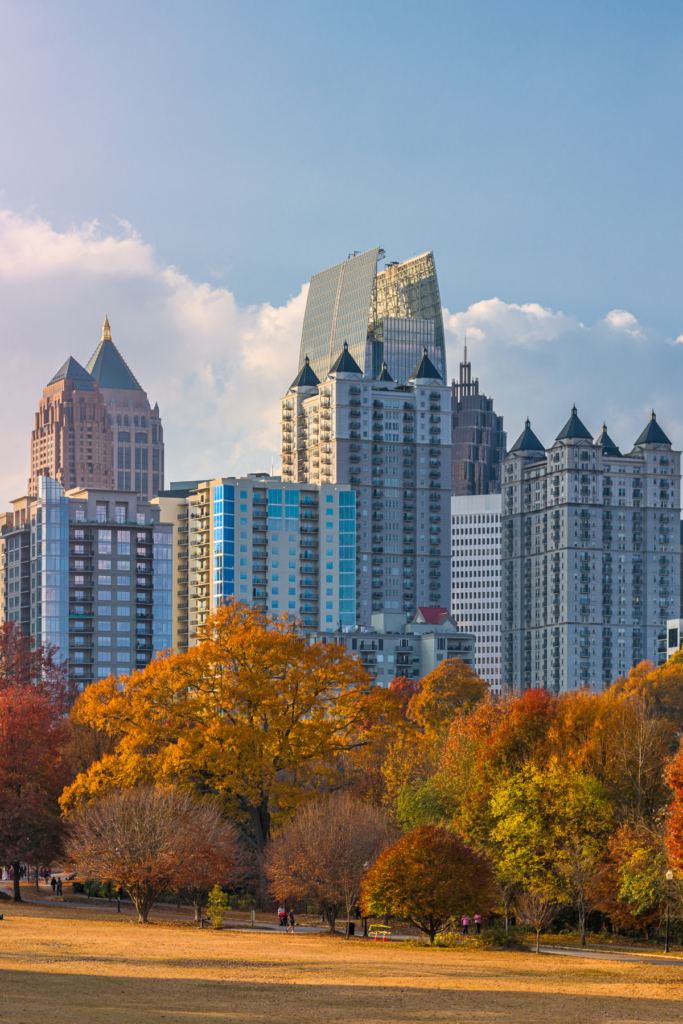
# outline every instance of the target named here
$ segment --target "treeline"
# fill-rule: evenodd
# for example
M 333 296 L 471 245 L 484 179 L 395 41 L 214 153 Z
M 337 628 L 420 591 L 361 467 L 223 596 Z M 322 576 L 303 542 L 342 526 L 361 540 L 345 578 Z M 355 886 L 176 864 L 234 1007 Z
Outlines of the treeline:
M 540 932 L 561 908 L 570 908 L 583 936 L 591 912 L 617 930 L 650 932 L 668 903 L 677 917 L 681 902 L 678 872 L 683 856 L 683 761 L 678 753 L 683 719 L 683 653 L 659 669 L 645 662 L 599 697 L 580 692 L 558 697 L 536 690 L 494 703 L 484 682 L 459 660 L 445 661 L 420 683 L 397 678 L 387 690 L 372 684 L 359 662 L 338 645 L 304 645 L 290 621 L 268 619 L 256 610 L 236 603 L 212 613 L 199 645 L 185 654 L 160 657 L 140 672 L 95 683 L 74 700 L 50 650 L 33 651 L 12 623 L 0 630 L 0 862 L 42 864 L 65 854 L 80 871 L 126 888 L 144 920 L 157 893 L 174 889 L 198 909 L 215 883 L 234 890 L 252 887 L 262 907 L 272 898 L 316 902 L 333 928 L 339 913 L 392 914 L 415 922 L 431 938 L 455 916 L 477 912 L 528 921 Z

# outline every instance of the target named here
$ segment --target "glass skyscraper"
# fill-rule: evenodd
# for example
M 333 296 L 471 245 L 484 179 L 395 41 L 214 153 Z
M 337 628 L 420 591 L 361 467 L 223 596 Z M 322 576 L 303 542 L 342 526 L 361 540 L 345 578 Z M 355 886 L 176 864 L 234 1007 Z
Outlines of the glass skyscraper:
M 403 384 L 419 361 L 425 347 L 442 380 L 447 380 L 442 313 L 433 253 L 424 253 L 402 263 L 391 262 L 379 273 L 376 265 L 385 255 L 382 249 L 376 247 L 362 254 L 350 256 L 347 260 L 312 277 L 302 333 L 299 367 L 303 367 L 307 358 L 318 380 L 324 380 L 346 343 L 350 354 L 366 377 L 377 378 L 385 361 L 388 372 L 396 383 Z

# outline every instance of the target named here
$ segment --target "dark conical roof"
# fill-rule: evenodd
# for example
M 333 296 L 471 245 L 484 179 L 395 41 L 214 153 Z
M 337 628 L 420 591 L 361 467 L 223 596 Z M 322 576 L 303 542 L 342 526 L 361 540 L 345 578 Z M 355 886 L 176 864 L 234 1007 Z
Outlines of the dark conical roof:
M 382 368 L 380 373 L 375 380 L 390 382 L 394 382 L 394 379 L 390 375 L 388 371 L 386 361 L 383 361 Z
M 333 364 L 329 372 L 332 373 L 354 373 L 362 375 L 362 371 L 354 359 L 349 351 L 347 341 L 344 341 L 344 345 L 342 351 Z
M 519 451 L 526 451 L 545 452 L 544 447 L 531 429 L 530 425 L 530 421 L 527 417 L 524 430 L 510 450 L 510 452 Z
M 143 390 L 111 339 L 111 332 L 108 317 L 105 317 L 101 341 L 86 367 L 89 372 L 102 388 L 106 388 L 126 390 Z
M 425 379 L 442 380 L 441 375 L 434 366 L 427 353 L 426 346 L 423 350 L 423 354 L 421 359 L 408 378 L 410 380 Z
M 634 444 L 636 445 L 653 444 L 671 444 L 669 439 L 658 424 L 656 420 L 656 416 L 653 409 L 649 422 Z
M 597 445 L 601 446 L 605 455 L 612 456 L 621 456 L 621 452 L 608 435 L 606 426 L 603 422 L 602 430 L 596 442 Z
M 578 417 L 576 406 L 574 405 L 569 419 L 561 431 L 557 436 L 556 440 L 567 439 L 575 439 L 579 438 L 592 440 L 592 436 Z
M 306 355 L 304 364 L 289 388 L 298 387 L 313 387 L 318 386 L 320 382 L 317 376 L 311 367 L 308 355 Z
M 73 357 L 69 357 L 66 361 L 49 382 L 47 386 L 57 383 L 63 380 L 69 380 L 73 383 L 75 390 L 95 390 L 95 382 L 93 378 Z

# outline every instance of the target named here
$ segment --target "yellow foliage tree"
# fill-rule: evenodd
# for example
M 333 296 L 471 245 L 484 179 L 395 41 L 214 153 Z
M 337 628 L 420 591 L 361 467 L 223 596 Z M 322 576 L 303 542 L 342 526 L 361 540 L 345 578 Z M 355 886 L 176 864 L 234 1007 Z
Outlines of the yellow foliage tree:
M 198 645 L 185 654 L 162 657 L 132 676 L 105 679 L 85 689 L 71 712 L 76 722 L 102 728 L 119 739 L 117 749 L 80 774 L 61 800 L 66 809 L 113 787 L 128 787 L 159 780 L 191 785 L 221 794 L 229 812 L 250 822 L 259 862 L 270 834 L 271 812 L 291 809 L 304 795 L 302 787 L 328 778 L 339 753 L 368 742 L 394 708 L 383 689 L 372 685 L 360 662 L 339 645 L 306 645 L 287 620 L 266 618 L 261 612 L 236 602 L 219 607 L 209 618 Z

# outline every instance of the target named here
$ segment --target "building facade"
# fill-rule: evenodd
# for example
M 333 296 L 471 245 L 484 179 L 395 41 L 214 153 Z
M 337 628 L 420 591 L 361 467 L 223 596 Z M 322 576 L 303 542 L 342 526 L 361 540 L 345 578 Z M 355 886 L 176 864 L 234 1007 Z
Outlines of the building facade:
M 112 339 L 109 318 L 105 317 L 100 343 L 85 368 L 96 383 L 107 409 L 107 422 L 111 432 L 111 452 L 112 489 L 134 491 L 145 501 L 164 490 L 164 470 L 165 454 L 163 432 L 158 403 L 152 408 L 146 394 L 118 350 Z
M 385 365 L 376 380 L 367 379 L 345 346 L 324 380 L 319 382 L 310 364 L 305 362 L 282 401 L 282 478 L 290 483 L 327 482 L 350 486 L 356 494 L 356 623 L 370 628 L 372 613 L 392 610 L 411 618 L 418 605 L 449 607 L 449 569 L 448 526 L 450 514 L 450 392 L 425 351 L 404 385 L 394 381 Z
M 464 349 L 464 359 L 459 368 L 459 381 L 452 381 L 452 493 L 457 496 L 496 494 L 500 493 L 500 468 L 506 453 L 506 434 L 503 428 L 503 417 L 498 416 L 493 409 L 493 400 L 479 393 L 479 379 L 471 379 L 471 365 L 467 358 L 467 345 Z
M 500 696 L 502 692 L 500 633 L 501 625 L 501 495 L 451 497 L 451 540 L 452 548 L 451 581 L 452 614 L 460 629 L 475 635 L 476 647 L 473 666 L 480 677 L 486 680 L 493 695 Z
M 595 443 L 575 410 L 550 449 L 545 450 L 528 423 L 503 463 L 502 554 L 502 632 L 503 683 L 508 692 L 540 687 L 559 693 L 582 687 L 598 692 L 643 659 L 659 660 L 659 644 L 666 641 L 666 622 L 680 608 L 680 453 L 674 449 L 653 415 L 627 456 L 611 441 L 605 426 Z
M 418 609 L 413 621 L 407 623 L 404 616 L 393 613 L 381 613 L 373 615 L 371 628 L 354 627 L 350 630 L 322 630 L 308 635 L 308 643 L 333 643 L 344 647 L 361 661 L 366 670 L 378 685 L 388 687 L 391 680 L 397 677 L 419 680 L 432 671 L 444 660 L 458 658 L 474 669 L 474 636 L 461 632 L 447 609 L 430 608 Z
M 4 620 L 18 621 L 37 643 L 55 645 L 62 660 L 68 659 L 70 677 L 81 686 L 112 673 L 120 675 L 145 666 L 155 654 L 171 648 L 172 554 L 173 525 L 159 522 L 159 510 L 132 494 L 101 489 L 76 489 L 67 493 L 58 481 L 40 476 L 37 496 L 14 501 L 14 525 L 1 534 Z
M 43 476 L 57 481 L 67 490 L 80 487 L 136 492 L 144 502 L 164 488 L 164 453 L 163 432 L 157 404 L 152 410 L 147 397 L 113 343 L 108 319 L 105 319 L 101 341 L 85 369 L 71 356 L 44 388 L 31 437 L 31 453 L 28 495 L 34 497 L 38 494 L 38 480 Z
M 433 252 L 421 254 L 401 263 L 390 261 L 382 271 L 377 270 L 378 262 L 386 257 L 383 249 L 376 247 L 362 254 L 354 253 L 345 261 L 311 277 L 302 332 L 299 363 L 300 372 L 308 362 L 318 380 L 324 380 L 346 344 L 353 359 L 367 379 L 377 378 L 384 362 L 392 378 L 399 384 L 405 383 L 410 373 L 417 364 L 425 347 L 442 380 L 447 380 L 442 312 Z
M 356 494 L 349 485 L 290 483 L 263 473 L 242 477 L 226 477 L 198 483 L 195 487 L 168 491 L 153 502 L 167 515 L 174 515 L 181 528 L 177 569 L 174 579 L 177 650 L 183 651 L 197 643 L 197 628 L 204 624 L 211 610 L 233 598 L 261 609 L 265 614 L 277 616 L 286 614 L 300 621 L 306 631 L 355 625 L 356 589 L 355 557 L 356 543 Z M 187 544 L 182 543 L 185 525 Z

